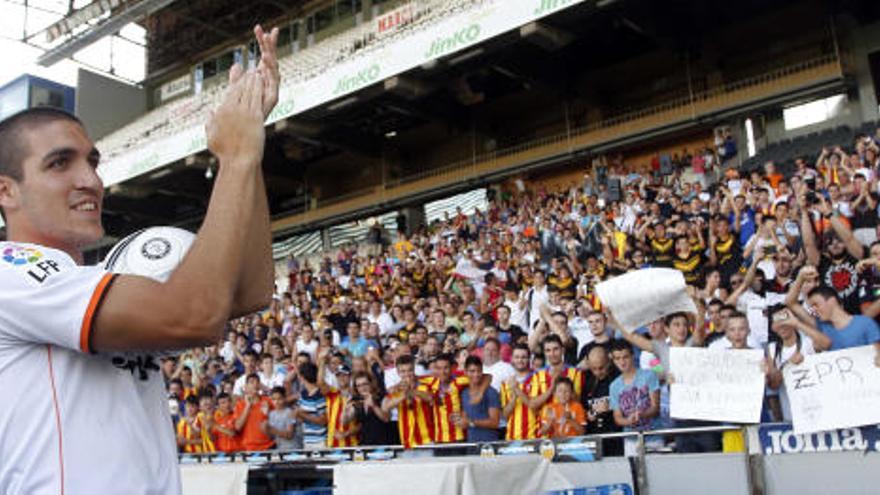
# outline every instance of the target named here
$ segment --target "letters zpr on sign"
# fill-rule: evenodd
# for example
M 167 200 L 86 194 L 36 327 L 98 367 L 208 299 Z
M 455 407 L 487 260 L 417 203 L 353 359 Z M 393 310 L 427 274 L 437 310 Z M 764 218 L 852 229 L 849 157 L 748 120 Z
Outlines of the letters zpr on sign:
M 786 366 L 783 371 L 786 389 L 790 401 L 794 430 L 798 434 L 880 423 L 880 369 L 874 365 L 875 350 L 872 346 L 864 346 L 806 356 L 801 364 Z

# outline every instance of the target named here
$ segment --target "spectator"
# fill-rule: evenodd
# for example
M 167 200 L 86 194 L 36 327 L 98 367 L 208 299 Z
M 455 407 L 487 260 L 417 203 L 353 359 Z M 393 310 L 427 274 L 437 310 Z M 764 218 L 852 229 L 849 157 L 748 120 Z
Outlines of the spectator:
M 840 301 L 838 293 L 829 287 L 820 286 L 810 291 L 808 298 L 810 304 L 817 315 L 818 327 L 830 340 L 829 350 L 836 350 L 867 345 L 873 345 L 878 352 L 878 365 L 880 365 L 880 329 L 874 320 L 862 315 L 852 315 L 847 313 Z M 809 271 L 809 267 L 804 269 Z
M 612 360 L 621 374 L 611 384 L 609 390 L 610 403 L 615 423 L 626 431 L 646 431 L 652 429 L 654 420 L 660 412 L 660 390 L 659 381 L 655 373 L 637 368 L 634 364 L 632 347 L 624 341 L 616 340 L 611 347 Z M 634 456 L 636 443 L 634 438 L 628 437 L 624 443 L 624 451 L 627 456 Z
M 299 367 L 299 375 L 302 386 L 298 407 L 295 412 L 296 419 L 302 424 L 303 438 L 303 449 L 320 449 L 325 447 L 327 443 L 327 429 L 328 419 L 326 414 L 327 408 L 326 400 L 318 384 L 318 369 L 312 362 L 306 362 Z
M 216 450 L 220 452 L 231 453 L 240 450 L 239 440 L 235 426 L 235 417 L 232 405 L 232 400 L 228 393 L 222 392 L 217 397 L 217 406 L 211 426 Z
M 245 387 L 248 375 L 249 376 L 257 373 L 257 369 L 258 355 L 256 351 L 248 350 L 243 353 L 242 361 L 244 372 L 235 382 L 233 390 L 233 394 L 237 397 L 242 397 L 245 393 Z
M 272 409 L 269 413 L 268 420 L 266 427 L 266 433 L 273 441 L 277 450 L 293 450 L 302 448 L 301 440 L 296 437 L 296 427 L 297 421 L 293 411 L 287 404 L 286 390 L 282 387 L 278 386 L 273 388 L 270 395 L 272 403 Z
M 502 383 L 508 379 L 514 372 L 514 368 L 507 362 L 500 359 L 501 351 L 501 344 L 497 338 L 490 337 L 484 342 L 482 356 L 483 361 L 482 366 L 483 370 L 491 376 L 491 385 L 496 391 L 500 391 Z M 512 354 L 512 349 L 507 353 Z
M 395 437 L 389 423 L 390 415 L 381 408 L 382 396 L 374 382 L 368 374 L 363 372 L 356 372 L 353 377 L 355 392 L 347 406 L 343 421 L 347 423 L 355 421 L 361 425 L 360 438 L 360 444 L 365 446 L 386 445 L 392 445 L 396 443 Z
M 483 373 L 482 361 L 477 356 L 471 356 L 464 362 L 469 385 L 461 391 L 462 412 L 453 420 L 459 428 L 466 429 L 468 442 L 488 442 L 500 440 L 500 435 L 498 430 L 500 415 L 500 400 L 498 392 L 492 386 L 487 386 Z
M 272 406 L 268 397 L 258 395 L 261 386 L 259 376 L 255 374 L 246 375 L 244 396 L 237 401 L 235 408 L 235 430 L 240 436 L 240 447 L 247 451 L 258 451 L 270 449 L 273 445 L 273 441 L 266 433 L 265 429 Z
M 198 398 L 194 396 L 190 396 L 183 402 L 185 403 L 184 416 L 179 421 L 177 425 L 177 443 L 181 452 L 188 453 L 202 453 L 204 448 L 203 439 L 201 432 L 201 425 L 198 417 L 199 411 L 199 402 Z
M 382 408 L 385 413 L 397 408 L 400 440 L 405 449 L 431 443 L 433 436 L 433 396 L 422 386 L 417 382 L 415 371 L 415 362 L 410 354 L 402 354 L 397 359 L 395 364 L 397 373 L 400 379 L 399 383 L 393 387 L 389 388 L 389 393 L 383 401 Z
M 500 399 L 502 408 L 501 416 L 506 423 L 506 440 L 524 440 L 538 438 L 539 419 L 535 409 L 530 407 L 531 381 L 530 354 L 528 346 L 519 344 L 514 347 L 512 355 L 512 364 L 514 371 L 502 385 L 500 393 Z
M 614 433 L 621 430 L 614 420 L 614 413 L 610 404 L 610 385 L 619 375 L 619 370 L 611 363 L 606 347 L 596 346 L 591 349 L 585 360 L 584 384 L 582 396 L 582 402 L 586 415 L 587 421 L 585 434 L 593 434 Z M 602 439 L 602 451 L 604 455 L 613 456 L 618 456 L 623 454 L 622 443 L 619 439 Z
M 541 422 L 542 426 L 540 433 L 551 438 L 561 438 L 580 435 L 584 434 L 587 421 L 583 406 L 574 398 L 572 381 L 565 377 L 560 377 L 554 385 L 554 400 L 542 409 Z

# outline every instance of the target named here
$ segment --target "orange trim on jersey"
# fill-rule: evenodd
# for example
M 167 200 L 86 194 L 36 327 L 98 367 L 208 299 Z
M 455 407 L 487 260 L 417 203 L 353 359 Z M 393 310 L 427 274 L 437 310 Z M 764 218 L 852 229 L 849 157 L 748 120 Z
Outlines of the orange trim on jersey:
M 98 310 L 110 286 L 116 275 L 108 273 L 101 278 L 93 293 L 88 305 L 82 322 L 80 334 L 80 350 L 85 353 L 92 353 L 90 342 L 93 323 Z
M 52 397 L 55 415 L 58 438 L 59 463 L 60 469 L 60 491 L 61 495 L 64 495 L 64 472 L 63 449 L 63 444 L 60 411 L 57 395 L 51 349 L 51 344 L 46 345 L 47 350 L 48 368 L 50 382 L 52 393 Z

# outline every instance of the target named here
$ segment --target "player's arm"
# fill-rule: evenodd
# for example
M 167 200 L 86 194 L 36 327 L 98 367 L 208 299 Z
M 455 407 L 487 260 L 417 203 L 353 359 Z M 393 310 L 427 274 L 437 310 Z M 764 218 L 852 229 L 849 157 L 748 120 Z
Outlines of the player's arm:
M 267 304 L 265 291 L 267 287 L 271 288 L 274 283 L 274 261 L 272 255 L 272 239 L 267 194 L 262 170 L 258 167 L 251 216 L 246 226 L 250 255 L 240 259 L 239 282 L 235 290 L 232 312 L 233 316 L 245 315 L 263 309 Z M 260 48 L 261 57 L 257 70 L 262 76 L 263 87 L 262 104 L 262 111 L 264 119 L 268 117 L 278 100 L 280 77 L 276 53 L 279 31 L 276 27 L 269 33 L 265 33 L 259 25 L 254 28 L 254 33 Z
M 142 277 L 119 275 L 113 284 L 103 291 L 103 300 L 98 308 L 93 308 L 91 325 L 85 325 L 82 340 L 89 342 L 82 348 L 94 351 L 116 351 L 185 348 L 212 343 L 221 340 L 225 324 L 232 311 L 235 292 L 241 277 L 241 262 L 252 241 L 244 227 L 254 214 L 265 135 L 263 126 L 262 99 L 263 89 L 262 76 L 250 72 L 231 85 L 223 101 L 209 121 L 207 127 L 208 148 L 219 158 L 220 166 L 204 222 L 191 249 L 166 283 L 162 284 Z M 263 288 L 264 305 L 271 299 L 272 283 Z

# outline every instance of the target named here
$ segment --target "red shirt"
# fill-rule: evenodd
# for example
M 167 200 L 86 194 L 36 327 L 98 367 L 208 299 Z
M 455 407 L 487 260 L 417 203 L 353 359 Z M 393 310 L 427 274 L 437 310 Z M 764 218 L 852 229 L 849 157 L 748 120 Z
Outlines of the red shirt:
M 240 433 L 240 448 L 247 451 L 254 451 L 267 450 L 273 446 L 274 441 L 261 430 L 260 425 L 264 422 L 268 420 L 268 413 L 272 408 L 272 404 L 270 399 L 266 397 L 260 397 L 257 402 L 251 406 L 245 423 Z M 240 399 L 236 404 L 234 416 L 236 420 L 242 415 L 246 406 L 246 399 Z

